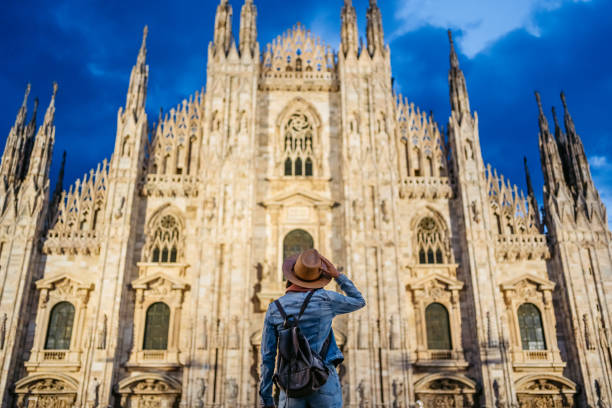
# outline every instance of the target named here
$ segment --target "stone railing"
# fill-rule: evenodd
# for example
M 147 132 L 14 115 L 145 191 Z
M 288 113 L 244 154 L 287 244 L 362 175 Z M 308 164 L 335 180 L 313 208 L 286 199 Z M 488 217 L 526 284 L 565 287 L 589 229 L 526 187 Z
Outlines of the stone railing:
M 46 361 L 61 361 L 66 359 L 66 352 L 64 351 L 47 351 L 43 352 L 43 359 Z
M 404 177 L 401 181 L 399 194 L 401 199 L 423 199 L 452 198 L 453 194 L 452 188 L 448 177 Z
M 198 194 L 198 187 L 200 183 L 199 177 L 192 175 L 181 175 L 173 174 L 169 175 L 163 174 L 148 174 L 143 181 L 143 186 L 141 191 L 143 196 L 176 197 L 184 196 L 185 197 L 196 197 Z
M 98 232 L 94 230 L 90 231 L 62 231 L 50 230 L 43 245 L 43 252 L 46 254 L 70 254 L 93 255 L 99 254 L 100 248 L 100 240 Z
M 496 246 L 495 251 L 497 259 L 501 261 L 510 261 L 530 259 L 549 259 L 550 253 L 545 235 L 541 234 L 505 234 L 496 236 L 495 241 Z

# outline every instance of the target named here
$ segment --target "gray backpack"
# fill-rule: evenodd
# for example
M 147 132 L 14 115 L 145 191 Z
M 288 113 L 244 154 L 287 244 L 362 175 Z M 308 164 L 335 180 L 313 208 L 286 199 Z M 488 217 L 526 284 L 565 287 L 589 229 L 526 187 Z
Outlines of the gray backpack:
M 291 398 L 298 398 L 306 396 L 320 389 L 326 382 L 330 373 L 324 362 L 330 343 L 332 334 L 331 330 L 319 353 L 313 352 L 306 338 L 300 330 L 298 323 L 316 289 L 309 292 L 304 301 L 297 317 L 286 314 L 278 299 L 274 302 L 284 320 L 283 328 L 278 331 L 278 351 L 276 372 L 273 377 L 275 384 Z

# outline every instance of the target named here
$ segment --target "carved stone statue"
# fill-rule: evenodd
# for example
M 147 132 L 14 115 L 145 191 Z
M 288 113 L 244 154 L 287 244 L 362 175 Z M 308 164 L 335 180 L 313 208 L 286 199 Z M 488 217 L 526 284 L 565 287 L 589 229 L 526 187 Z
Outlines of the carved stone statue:
M 3 312 L 2 318 L 0 322 L 0 349 L 4 349 L 6 330 L 7 314 Z
M 198 350 L 199 349 L 206 349 L 207 347 L 208 339 L 207 334 L 208 336 L 208 327 L 207 318 L 208 317 L 204 316 L 202 321 L 201 328 L 201 332 L 199 336 Z
M 108 315 L 104 314 L 100 322 L 98 329 L 98 336 L 97 349 L 101 350 L 106 349 L 107 327 L 107 316 Z
M 404 389 L 404 385 L 402 381 L 398 379 L 394 379 L 392 383 L 392 390 L 394 399 L 393 402 L 393 408 L 402 408 L 404 407 L 403 396 Z
M 94 377 L 90 384 L 88 391 L 88 396 L 87 396 L 89 404 L 89 407 L 94 408 L 98 407 L 99 403 L 99 395 L 100 381 L 96 378 L 98 377 Z
M 198 377 L 196 381 L 197 383 L 197 399 L 199 408 L 203 408 L 205 403 L 206 383 L 203 377 Z
M 231 378 L 226 381 L 226 390 L 227 396 L 226 400 L 230 403 L 234 403 L 237 401 L 238 395 L 238 385 L 235 379 Z
M 366 382 L 362 379 L 359 383 L 357 387 L 358 401 L 359 408 L 364 408 L 368 406 L 368 402 L 367 398 L 368 394 L 368 386 Z

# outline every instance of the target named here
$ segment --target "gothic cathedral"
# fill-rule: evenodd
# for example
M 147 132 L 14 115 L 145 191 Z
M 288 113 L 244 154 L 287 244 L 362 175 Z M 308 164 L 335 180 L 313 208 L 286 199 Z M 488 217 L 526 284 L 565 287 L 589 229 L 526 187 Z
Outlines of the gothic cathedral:
M 27 120 L 28 89 L 6 143 L 0 169 L 0 395 L 3 407 L 54 408 L 93 407 L 253 407 L 257 405 L 262 321 L 269 302 L 285 293 L 280 265 L 286 256 L 310 247 L 316 247 L 349 275 L 367 298 L 367 308 L 334 321 L 336 338 L 347 359 L 338 367 L 346 407 L 603 407 L 612 404 L 612 238 L 604 205 L 593 183 L 584 149 L 565 101 L 562 121 L 549 125 L 538 95 L 541 164 L 545 179 L 542 214 L 526 168 L 526 194 L 482 161 L 477 114 L 470 109 L 467 87 L 450 35 L 450 116 L 443 132 L 435 119 L 392 90 L 390 51 L 384 40 L 381 12 L 375 0 L 368 2 L 366 43 L 360 45 L 355 8 L 346 0 L 341 12 L 341 43 L 335 52 L 299 23 L 260 50 L 253 0 L 246 0 L 241 8 L 239 42 L 233 41 L 231 4 L 221 0 L 214 23 L 214 39 L 209 46 L 205 88 L 152 121 L 145 111 L 148 78 L 146 31 L 130 79 L 125 106 L 118 109 L 115 147 L 110 157 L 64 191 L 61 177 L 51 193 L 49 171 L 55 136 L 54 125 L 56 86 L 40 127 L 35 113 Z

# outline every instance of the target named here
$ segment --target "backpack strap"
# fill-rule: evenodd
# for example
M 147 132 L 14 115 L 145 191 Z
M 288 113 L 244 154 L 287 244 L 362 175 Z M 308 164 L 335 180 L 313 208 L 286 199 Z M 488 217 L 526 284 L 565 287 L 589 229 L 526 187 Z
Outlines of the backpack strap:
M 303 314 L 309 302 L 317 289 L 313 289 L 315 290 L 310 291 L 304 300 L 299 313 L 298 316 L 297 320 L 299 321 L 299 320 Z
M 319 354 L 320 357 L 324 360 L 325 360 L 327 353 L 332 339 L 333 333 L 333 331 L 330 327 L 330 331 L 329 334 L 326 339 L 323 345 Z
M 286 313 L 278 299 L 274 301 L 274 303 L 276 306 L 281 315 L 285 321 L 287 320 L 287 316 Z

